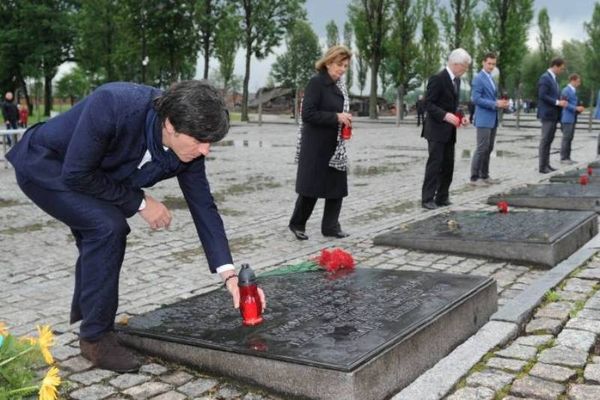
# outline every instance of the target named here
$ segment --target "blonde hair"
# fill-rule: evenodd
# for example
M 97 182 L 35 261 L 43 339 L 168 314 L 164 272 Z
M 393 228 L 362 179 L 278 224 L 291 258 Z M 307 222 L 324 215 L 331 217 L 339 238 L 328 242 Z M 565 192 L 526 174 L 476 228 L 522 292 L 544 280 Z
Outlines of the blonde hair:
M 330 64 L 334 62 L 342 61 L 351 59 L 352 53 L 346 46 L 342 45 L 336 45 L 329 48 L 326 52 L 324 56 L 318 60 L 315 64 L 315 70 L 320 71 L 325 70 L 326 65 Z

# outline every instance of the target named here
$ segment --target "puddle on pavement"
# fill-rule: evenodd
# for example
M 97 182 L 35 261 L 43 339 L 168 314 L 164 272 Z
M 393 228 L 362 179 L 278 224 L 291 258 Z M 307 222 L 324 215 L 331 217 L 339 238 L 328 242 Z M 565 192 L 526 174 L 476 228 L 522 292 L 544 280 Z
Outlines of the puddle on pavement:
M 242 147 L 251 148 L 270 148 L 274 146 L 269 141 L 255 140 L 247 140 L 225 140 L 212 144 L 213 147 L 233 147 L 244 148 Z
M 494 158 L 515 157 L 520 156 L 516 153 L 511 151 L 502 150 L 492 151 L 491 157 Z M 469 159 L 472 157 L 473 151 L 469 149 L 463 149 L 462 151 L 461 158 L 464 159 Z

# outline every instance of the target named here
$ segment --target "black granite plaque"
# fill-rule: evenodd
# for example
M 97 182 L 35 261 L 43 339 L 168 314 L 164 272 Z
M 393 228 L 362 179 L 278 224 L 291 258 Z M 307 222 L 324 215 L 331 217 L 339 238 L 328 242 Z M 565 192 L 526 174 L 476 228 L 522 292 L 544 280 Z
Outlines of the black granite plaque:
M 491 196 L 488 200 L 488 204 L 497 204 L 498 201 L 503 200 L 507 201 L 511 206 L 549 209 L 562 210 L 580 210 L 600 212 L 600 185 L 583 185 L 576 183 L 554 183 L 548 184 L 529 185 L 514 189 L 507 193 L 503 193 Z
M 374 240 L 374 244 L 402 247 L 428 251 L 436 251 L 472 255 L 552 266 L 566 258 L 594 236 L 597 232 L 597 221 L 595 213 L 571 211 L 519 211 L 511 210 L 507 215 L 494 211 L 461 211 L 439 214 L 426 219 L 402 226 L 390 232 L 377 236 Z
M 579 184 L 580 176 L 584 175 L 588 176 L 589 184 L 596 184 L 600 183 L 600 168 L 592 168 L 592 175 L 588 175 L 587 169 L 580 168 L 582 169 L 578 169 L 567 171 L 564 174 L 554 175 L 550 178 L 550 182 Z
M 182 301 L 130 319 L 128 325 L 120 327 L 121 335 L 127 343 L 146 351 L 222 373 L 250 380 L 284 393 L 320 398 L 379 399 L 399 390 L 483 325 L 496 308 L 495 282 L 490 278 L 462 275 L 366 269 L 357 270 L 331 276 L 323 272 L 300 273 L 263 278 L 260 283 L 268 297 L 268 307 L 264 323 L 256 327 L 242 327 L 240 313 L 232 309 L 230 296 L 222 289 Z M 421 343 L 428 348 L 427 354 L 413 354 L 415 343 Z M 319 390 L 318 382 L 327 387 Z

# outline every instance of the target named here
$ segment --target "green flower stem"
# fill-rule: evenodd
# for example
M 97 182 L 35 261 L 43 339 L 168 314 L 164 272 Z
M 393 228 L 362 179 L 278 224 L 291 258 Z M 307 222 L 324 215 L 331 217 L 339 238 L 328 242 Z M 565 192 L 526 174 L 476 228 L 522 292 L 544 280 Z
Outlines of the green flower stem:
M 17 358 L 33 350 L 36 347 L 30 347 L 16 355 L 1 362 L 0 363 L 0 367 L 1 367 L 7 364 Z
M 26 387 L 9 391 L 7 394 L 9 395 L 14 394 L 23 394 L 32 393 L 39 390 L 39 386 L 28 386 L 30 387 Z

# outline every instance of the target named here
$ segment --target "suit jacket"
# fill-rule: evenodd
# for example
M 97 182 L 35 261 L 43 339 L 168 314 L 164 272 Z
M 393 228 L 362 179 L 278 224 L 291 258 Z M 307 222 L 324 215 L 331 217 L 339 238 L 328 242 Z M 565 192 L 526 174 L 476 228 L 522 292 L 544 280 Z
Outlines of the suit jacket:
M 575 90 L 571 86 L 567 85 L 563 89 L 561 93 L 561 97 L 566 99 L 568 103 L 567 107 L 562 110 L 561 117 L 561 123 L 565 123 L 570 124 L 576 123 L 577 117 L 577 113 L 576 108 L 578 104 L 578 99 Z
M 485 71 L 481 70 L 475 77 L 472 82 L 472 100 L 475 105 L 474 125 L 479 128 L 493 128 L 497 127 L 498 119 L 498 113 L 496 105 L 497 93 L 496 86 L 492 84 L 488 75 Z
M 560 113 L 561 107 L 556 106 L 556 102 L 559 98 L 559 87 L 557 82 L 547 70 L 540 77 L 538 81 L 538 101 L 537 118 L 544 121 L 553 121 L 558 122 L 560 119 Z
M 162 125 L 153 108 L 152 101 L 162 93 L 158 89 L 130 83 L 110 83 L 97 88 L 94 92 L 63 114 L 30 128 L 8 154 L 7 158 L 20 176 L 31 181 L 39 186 L 50 190 L 79 192 L 107 202 L 120 209 L 126 218 L 136 214 L 144 195 L 142 187 L 150 187 L 162 180 L 176 176 L 191 213 L 200 239 L 204 248 L 211 271 L 222 265 L 233 263 L 222 221 L 211 194 L 205 171 L 204 156 L 185 164 L 172 154 L 168 158 L 175 161 L 166 166 L 155 159 L 137 169 L 148 147 L 147 138 L 149 133 L 160 142 L 155 144 L 162 150 Z
M 427 87 L 425 99 L 427 113 L 425 119 L 421 136 L 429 140 L 445 143 L 452 142 L 456 142 L 456 127 L 453 125 L 443 120 L 446 113 L 456 113 L 458 106 L 458 96 L 455 92 L 453 83 L 447 70 L 445 68 L 437 74 L 430 77 Z
M 344 96 L 326 71 L 322 71 L 313 76 L 306 87 L 302 105 L 302 135 L 296 182 L 296 192 L 307 197 L 335 199 L 347 196 L 347 171 L 340 171 L 329 166 L 329 161 L 333 155 L 337 146 L 338 126 L 337 113 L 343 112 Z

